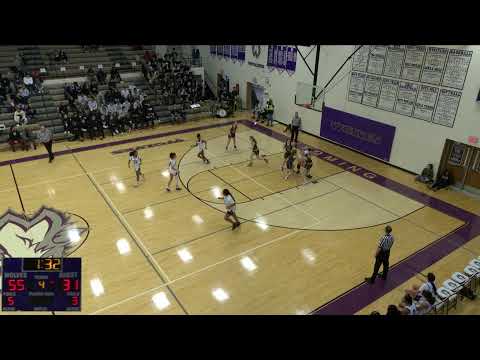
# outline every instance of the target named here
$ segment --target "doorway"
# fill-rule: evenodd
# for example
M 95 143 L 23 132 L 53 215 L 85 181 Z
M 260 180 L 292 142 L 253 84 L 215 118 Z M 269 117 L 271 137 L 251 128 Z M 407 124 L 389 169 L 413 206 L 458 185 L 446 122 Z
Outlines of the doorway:
M 480 148 L 459 142 L 447 139 L 442 156 L 441 170 L 446 169 L 450 172 L 454 184 L 461 189 L 469 190 L 480 194 Z
M 264 103 L 264 97 L 265 91 L 263 87 L 252 83 L 251 82 L 247 82 L 246 91 L 246 109 L 249 111 L 253 110 L 259 103 L 261 107 L 262 107 Z

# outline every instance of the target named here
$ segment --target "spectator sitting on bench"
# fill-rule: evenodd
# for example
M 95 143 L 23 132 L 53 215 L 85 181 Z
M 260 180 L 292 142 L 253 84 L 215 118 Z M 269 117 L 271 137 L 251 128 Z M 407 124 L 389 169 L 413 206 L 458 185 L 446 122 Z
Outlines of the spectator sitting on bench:
M 415 181 L 418 181 L 427 184 L 433 183 L 434 175 L 433 164 L 428 164 L 422 171 L 422 173 L 415 178 Z
M 432 184 L 430 188 L 434 191 L 435 191 L 439 190 L 443 188 L 447 188 L 451 183 L 450 175 L 447 169 L 446 169 L 441 176 L 438 177 L 436 181 Z
M 98 81 L 101 85 L 105 85 L 106 83 L 107 73 L 106 75 L 105 71 L 101 68 L 97 70 L 96 75 Z
M 25 144 L 20 132 L 15 125 L 10 128 L 9 139 L 9 143 L 13 152 L 17 151 L 16 150 L 14 146 L 19 145 L 24 149 L 25 149 Z
M 68 62 L 68 58 L 65 52 L 61 49 L 60 49 L 55 53 L 54 60 L 57 62 L 61 62 L 66 63 Z
M 18 125 L 23 125 L 27 123 L 27 119 L 25 111 L 23 111 L 19 106 L 14 113 L 14 120 L 17 126 Z

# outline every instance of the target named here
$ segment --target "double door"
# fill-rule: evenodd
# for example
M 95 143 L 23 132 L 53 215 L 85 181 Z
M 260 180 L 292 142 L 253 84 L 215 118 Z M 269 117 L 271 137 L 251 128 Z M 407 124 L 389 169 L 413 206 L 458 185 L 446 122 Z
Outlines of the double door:
M 447 140 L 444 151 L 444 164 L 443 168 L 447 168 L 453 178 L 453 182 L 459 187 L 463 189 L 473 188 L 480 191 L 480 148 L 459 142 L 455 142 L 451 140 Z

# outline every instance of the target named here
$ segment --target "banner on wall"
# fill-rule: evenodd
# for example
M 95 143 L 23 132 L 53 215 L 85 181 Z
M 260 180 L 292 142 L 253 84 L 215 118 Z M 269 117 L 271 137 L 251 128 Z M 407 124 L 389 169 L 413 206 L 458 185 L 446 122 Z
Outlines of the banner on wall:
M 268 48 L 267 64 L 267 68 L 271 71 L 277 69 L 281 73 L 285 71 L 290 75 L 294 74 L 296 69 L 297 55 L 297 50 L 295 47 L 291 47 L 284 45 L 269 45 Z
M 285 72 L 285 60 L 286 50 L 286 46 L 278 46 L 277 53 L 277 62 L 276 67 L 277 69 L 281 74 L 284 70 Z
M 245 61 L 246 47 L 245 45 L 238 45 L 238 51 L 237 56 L 238 60 L 242 65 Z
M 210 55 L 215 56 L 216 56 L 216 52 L 217 46 L 215 45 L 210 45 Z
M 273 52 L 274 47 L 273 45 L 269 45 L 268 48 L 267 63 L 267 67 L 269 71 L 273 71 L 274 69 Z
M 230 51 L 231 45 L 224 45 L 224 50 L 223 55 L 227 61 L 230 57 Z
M 323 110 L 320 131 L 320 136 L 367 154 L 374 156 L 385 161 L 389 161 L 396 129 L 395 127 L 328 107 L 325 106 Z
M 216 50 L 217 56 L 222 57 L 223 55 L 223 45 L 217 45 L 217 52 Z
M 232 45 L 231 48 L 231 58 L 234 63 L 237 61 L 238 57 L 238 45 Z
M 297 53 L 297 49 L 294 47 L 289 47 L 287 48 L 286 61 L 286 65 L 285 67 L 288 74 L 291 75 L 295 73 L 296 67 Z

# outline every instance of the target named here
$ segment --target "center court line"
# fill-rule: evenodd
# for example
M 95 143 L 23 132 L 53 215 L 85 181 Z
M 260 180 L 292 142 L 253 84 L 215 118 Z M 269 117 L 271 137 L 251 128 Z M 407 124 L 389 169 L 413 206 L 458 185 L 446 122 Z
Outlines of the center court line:
M 104 307 L 89 314 L 90 315 L 95 315 L 134 299 L 147 294 L 153 291 L 158 290 L 164 287 L 167 287 L 181 280 L 188 278 L 234 259 L 274 243 L 299 233 L 311 227 L 318 225 L 318 222 L 312 224 L 305 229 L 301 229 L 293 231 L 264 243 L 219 261 L 187 274 L 168 282 L 155 287 L 149 289 L 113 304 Z

